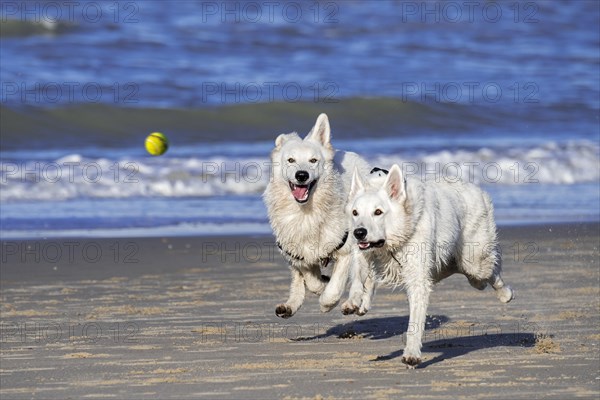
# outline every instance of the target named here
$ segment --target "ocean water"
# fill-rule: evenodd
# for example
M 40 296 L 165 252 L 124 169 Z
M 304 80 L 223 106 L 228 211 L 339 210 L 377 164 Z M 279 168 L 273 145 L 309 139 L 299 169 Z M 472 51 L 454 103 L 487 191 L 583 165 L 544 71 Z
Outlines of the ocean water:
M 80 2 L 71 9 L 58 2 L 10 2 L 0 6 L 0 114 L 0 238 L 91 236 L 96 237 L 235 234 L 261 234 L 270 232 L 261 195 L 269 179 L 269 153 L 279 132 L 307 133 L 320 111 L 329 114 L 335 148 L 358 152 L 375 166 L 386 167 L 399 162 L 407 173 L 430 179 L 469 180 L 491 192 L 499 225 L 545 222 L 600 221 L 600 3 L 596 1 L 451 2 L 355 1 L 331 2 L 194 2 L 190 1 Z M 144 137 L 155 130 L 167 134 L 171 147 L 162 157 L 150 157 L 143 148 Z

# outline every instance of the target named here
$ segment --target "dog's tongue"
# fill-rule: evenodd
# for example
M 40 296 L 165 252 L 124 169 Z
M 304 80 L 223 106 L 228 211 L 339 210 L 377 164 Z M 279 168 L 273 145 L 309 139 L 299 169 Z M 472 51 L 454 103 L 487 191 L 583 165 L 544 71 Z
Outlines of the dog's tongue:
M 295 199 L 301 201 L 306 199 L 308 195 L 308 186 L 294 186 L 292 193 Z

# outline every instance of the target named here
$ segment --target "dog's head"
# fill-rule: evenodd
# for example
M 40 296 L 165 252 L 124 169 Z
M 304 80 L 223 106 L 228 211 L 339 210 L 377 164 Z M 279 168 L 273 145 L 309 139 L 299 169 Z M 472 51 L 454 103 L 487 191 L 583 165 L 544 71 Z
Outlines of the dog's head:
M 333 166 L 334 151 L 330 143 L 330 125 L 326 114 L 320 114 L 314 126 L 303 140 L 296 133 L 282 134 L 277 137 L 272 155 L 273 169 L 273 179 L 285 184 L 289 187 L 290 194 L 297 203 L 303 204 L 309 201 L 320 180 L 326 175 L 327 170 Z
M 404 227 L 404 220 L 408 217 L 405 212 L 404 204 L 407 198 L 406 184 L 400 167 L 394 164 L 385 178 L 381 175 L 365 184 L 356 169 L 353 174 L 352 183 L 346 210 L 351 218 L 352 234 L 361 250 L 366 250 L 383 247 L 390 237 L 402 235 L 398 230 Z

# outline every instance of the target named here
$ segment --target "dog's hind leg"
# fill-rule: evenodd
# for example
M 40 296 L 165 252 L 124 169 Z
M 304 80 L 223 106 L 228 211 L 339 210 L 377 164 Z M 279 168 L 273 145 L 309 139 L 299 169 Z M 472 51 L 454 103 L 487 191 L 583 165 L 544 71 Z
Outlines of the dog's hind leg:
M 493 276 L 489 280 L 490 283 L 495 290 L 498 298 L 501 302 L 506 303 L 510 302 L 514 297 L 514 293 L 511 287 L 505 284 L 499 272 L 494 272 Z
M 483 281 L 473 277 L 467 276 L 468 281 L 471 286 L 478 290 L 484 290 L 487 286 L 487 282 L 485 281 Z
M 491 276 L 487 280 L 495 290 L 497 298 L 504 303 L 510 302 L 514 297 L 514 293 L 511 287 L 505 284 L 501 276 L 502 266 L 502 261 L 499 246 L 497 245 L 488 252 L 489 256 L 482 258 L 489 266 L 491 261 Z
M 493 238 L 489 238 L 491 244 L 487 245 L 483 245 L 475 244 L 475 240 L 469 243 L 470 247 L 466 245 L 458 259 L 458 271 L 466 276 L 470 285 L 477 290 L 483 290 L 487 287 L 488 283 L 493 284 L 496 271 L 500 271 L 501 265 L 500 253 L 497 245 L 492 242 Z
M 336 261 L 334 267 L 330 280 L 320 297 L 320 307 L 322 312 L 327 312 L 334 308 L 339 302 L 347 283 L 350 265 L 353 259 L 350 252 L 350 254 L 340 255 Z
M 303 275 L 295 268 L 291 268 L 292 278 L 290 289 L 289 297 L 286 303 L 277 305 L 275 313 L 279 317 L 284 318 L 288 318 L 294 315 L 302 305 L 305 297 L 305 287 Z

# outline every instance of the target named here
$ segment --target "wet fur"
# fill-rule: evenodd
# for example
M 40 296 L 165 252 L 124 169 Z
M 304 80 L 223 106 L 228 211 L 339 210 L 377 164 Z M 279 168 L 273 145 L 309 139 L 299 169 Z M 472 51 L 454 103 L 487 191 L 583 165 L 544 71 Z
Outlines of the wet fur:
M 412 368 L 421 362 L 422 336 L 430 293 L 434 284 L 456 272 L 465 275 L 472 286 L 480 290 L 491 284 L 501 302 L 509 302 L 513 297 L 512 289 L 505 285 L 501 277 L 501 259 L 497 241 L 492 202 L 488 195 L 476 186 L 460 182 L 453 183 L 428 181 L 422 182 L 416 179 L 405 180 L 398 165 L 394 165 L 386 178 L 377 185 L 367 185 L 358 173 L 354 175 L 347 212 L 352 220 L 352 229 L 366 229 L 366 237 L 354 241 L 355 245 L 385 241 L 381 248 L 371 247 L 362 251 L 372 269 L 376 279 L 386 284 L 405 288 L 408 296 L 410 312 L 407 342 L 402 359 L 405 364 Z M 365 284 L 373 284 L 367 280 Z
M 276 306 L 276 316 L 288 318 L 295 314 L 302 305 L 305 295 L 305 289 L 320 296 L 321 311 L 328 311 L 337 305 L 345 288 L 351 268 L 362 272 L 366 267 L 355 262 L 356 255 L 362 257 L 349 240 L 338 249 L 349 228 L 349 221 L 344 212 L 353 173 L 356 168 L 359 173 L 368 174 L 369 165 L 356 154 L 348 152 L 336 152 L 331 145 L 329 121 L 325 114 L 321 114 L 309 134 L 303 139 L 296 133 L 278 135 L 271 156 L 271 178 L 264 194 L 264 198 L 273 232 L 291 269 L 292 279 L 288 301 Z M 295 177 L 298 170 L 309 172 L 309 183 L 315 181 L 306 203 L 299 203 L 292 194 L 289 183 L 297 183 Z M 326 257 L 335 263 L 329 281 L 321 276 L 321 264 Z M 363 285 L 353 284 L 351 291 L 352 304 L 361 304 Z M 360 274 L 352 272 L 352 276 L 361 281 Z

